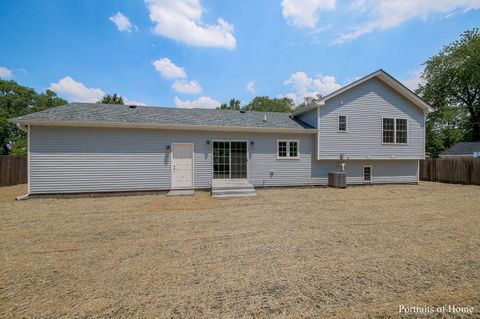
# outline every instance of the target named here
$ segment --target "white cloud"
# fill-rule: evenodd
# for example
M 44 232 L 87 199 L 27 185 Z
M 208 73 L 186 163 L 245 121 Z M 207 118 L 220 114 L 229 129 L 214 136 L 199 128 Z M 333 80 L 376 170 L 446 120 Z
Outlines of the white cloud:
M 335 9 L 336 4 L 336 0 L 282 0 L 282 13 L 285 19 L 291 24 L 300 27 L 316 28 L 316 25 L 319 19 L 319 11 L 331 10 Z
M 423 69 L 420 69 L 415 71 L 409 72 L 410 74 L 409 78 L 406 79 L 401 81 L 406 87 L 413 91 L 415 91 L 419 86 L 420 85 L 425 83 L 424 79 L 421 78 L 422 72 L 423 74 Z
M 174 102 L 177 108 L 199 108 L 214 109 L 220 107 L 221 103 L 209 97 L 205 96 L 202 96 L 195 100 L 181 100 L 180 98 L 176 97 L 174 98 Z
M 125 97 L 123 97 L 124 103 L 126 105 L 133 105 L 142 106 L 146 106 L 146 104 L 142 102 L 134 100 L 131 100 Z
M 162 74 L 162 76 L 168 79 L 179 78 L 186 78 L 187 76 L 186 72 L 185 72 L 184 68 L 180 67 L 179 67 L 173 63 L 170 59 L 166 58 L 161 58 L 163 59 L 158 59 L 152 62 L 156 70 Z
M 236 46 L 236 40 L 233 34 L 233 26 L 220 17 L 215 24 L 205 24 L 200 20 L 204 11 L 200 4 L 200 0 L 145 0 L 149 13 L 149 17 L 155 24 L 153 31 L 156 34 L 164 36 L 174 40 L 197 46 L 212 47 L 221 47 L 233 50 Z
M 1 66 L 0 67 L 0 78 L 8 78 L 12 76 L 12 71 L 5 67 Z
M 79 102 L 95 102 L 102 99 L 106 92 L 98 88 L 88 88 L 83 83 L 77 82 L 71 77 L 67 76 L 60 80 L 56 83 L 52 83 L 49 88 L 50 89 L 72 101 Z
M 246 88 L 246 89 L 249 93 L 254 94 L 256 93 L 255 86 L 255 82 L 253 81 L 251 81 L 247 83 Z
M 333 0 L 283 0 L 281 4 L 283 17 L 291 24 L 295 26 L 321 30 L 317 26 L 319 20 L 330 29 L 334 29 L 337 34 L 333 40 L 332 44 L 339 44 L 351 41 L 363 35 L 377 31 L 394 28 L 412 19 L 419 19 L 426 20 L 433 17 L 447 18 L 455 14 L 460 14 L 471 10 L 480 9 L 480 0 L 354 0 L 350 3 Z
M 315 97 L 319 94 L 324 96 L 340 88 L 342 86 L 337 83 L 334 76 L 318 76 L 314 78 L 310 77 L 304 72 L 299 71 L 292 74 L 284 83 L 285 85 L 289 85 L 293 87 L 293 92 L 287 93 L 285 96 L 293 99 L 297 105 L 298 104 L 302 103 L 306 97 Z
M 188 94 L 197 94 L 201 92 L 202 91 L 202 87 L 201 86 L 197 81 L 178 80 L 173 83 L 172 87 L 176 92 Z
M 48 89 L 54 91 L 58 94 L 73 102 L 77 102 L 94 103 L 102 99 L 106 94 L 102 89 L 98 88 L 89 88 L 82 83 L 75 81 L 72 77 L 67 76 L 60 80 L 56 83 L 52 83 Z M 130 105 L 138 105 L 145 106 L 145 103 L 129 99 L 124 96 L 122 96 L 125 104 Z
M 351 14 L 359 13 L 367 17 L 366 21 L 355 26 L 349 31 L 341 34 L 334 40 L 334 44 L 339 44 L 353 40 L 363 35 L 379 30 L 384 30 L 396 27 L 407 21 L 415 18 L 419 18 L 425 20 L 435 14 L 444 17 L 448 17 L 454 14 L 480 8 L 480 0 L 381 0 L 355 0 L 350 7 Z
M 109 16 L 109 20 L 113 22 L 117 27 L 118 31 L 124 32 L 122 31 L 131 32 L 132 26 L 132 25 L 128 17 L 127 17 L 120 12 L 117 12 L 116 14 L 110 17 Z

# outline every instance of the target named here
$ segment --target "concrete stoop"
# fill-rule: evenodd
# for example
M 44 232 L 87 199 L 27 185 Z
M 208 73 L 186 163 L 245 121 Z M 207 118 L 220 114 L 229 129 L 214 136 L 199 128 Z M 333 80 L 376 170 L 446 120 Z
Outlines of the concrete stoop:
M 214 180 L 212 184 L 212 197 L 220 199 L 226 198 L 251 197 L 256 195 L 253 185 L 249 183 L 247 179 L 232 179 L 230 180 Z

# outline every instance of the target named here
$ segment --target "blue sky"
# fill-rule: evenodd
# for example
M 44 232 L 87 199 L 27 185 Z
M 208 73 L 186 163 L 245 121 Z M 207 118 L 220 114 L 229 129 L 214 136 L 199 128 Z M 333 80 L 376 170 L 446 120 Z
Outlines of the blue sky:
M 328 93 L 381 67 L 413 89 L 419 81 L 418 76 L 424 61 L 454 40 L 465 30 L 480 26 L 480 0 L 357 0 L 351 1 L 329 0 L 228 1 L 214 0 L 124 0 L 77 0 L 9 1 L 0 1 L 0 77 L 13 80 L 41 91 L 50 88 L 69 101 L 94 101 L 106 93 L 119 93 L 131 103 L 166 106 L 211 108 L 234 97 L 246 103 L 258 94 L 275 97 L 290 96 L 299 104 L 306 96 Z

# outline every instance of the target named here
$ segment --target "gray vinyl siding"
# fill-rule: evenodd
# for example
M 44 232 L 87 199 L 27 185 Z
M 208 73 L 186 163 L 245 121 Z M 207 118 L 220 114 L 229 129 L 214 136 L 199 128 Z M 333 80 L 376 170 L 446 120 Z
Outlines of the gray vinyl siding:
M 170 152 L 165 148 L 172 143 L 194 143 L 194 188 L 210 188 L 212 179 L 212 143 L 207 144 L 207 140 L 245 140 L 249 142 L 248 178 L 255 187 L 276 186 L 326 185 L 328 172 L 336 169 L 336 161 L 319 161 L 315 159 L 316 134 L 247 133 L 192 131 L 181 131 L 141 129 L 57 127 L 32 126 L 30 130 L 30 193 L 34 194 L 156 190 L 170 190 Z M 400 161 L 392 160 L 373 163 L 374 182 L 391 183 L 416 182 L 417 161 Z M 277 159 L 277 143 L 278 139 L 299 139 L 300 159 Z M 361 183 L 362 161 L 351 161 L 347 163 L 348 183 Z
M 298 119 L 309 125 L 314 128 L 317 128 L 317 109 L 315 108 L 299 116 Z
M 400 183 L 417 183 L 417 178 L 418 160 L 351 160 L 346 162 L 345 170 L 347 175 L 347 184 L 351 185 L 358 184 L 377 184 Z M 312 167 L 312 178 L 320 182 L 320 184 L 325 184 L 328 182 L 327 177 L 329 172 L 336 171 L 338 163 L 337 161 L 325 160 L 315 161 Z M 372 166 L 372 182 L 367 182 L 363 181 L 363 166 Z
M 373 78 L 327 101 L 325 105 L 320 107 L 319 134 L 319 159 L 337 159 L 342 152 L 350 159 L 424 159 L 424 116 L 423 111 L 378 79 Z M 389 117 L 406 118 L 408 122 L 408 144 L 382 144 L 382 117 Z M 338 115 L 346 115 L 348 119 L 348 132 L 338 132 Z
M 144 190 L 170 190 L 170 152 L 165 148 L 172 143 L 194 143 L 194 188 L 211 188 L 212 172 L 212 158 L 211 149 L 213 143 L 207 144 L 207 140 L 247 140 L 249 150 L 248 175 L 250 182 L 256 186 L 277 186 L 310 184 L 312 151 L 314 147 L 315 134 L 248 133 L 191 131 L 179 131 L 144 129 L 93 128 L 32 126 L 30 133 L 30 190 L 32 194 L 46 193 L 98 192 Z M 277 139 L 298 139 L 300 143 L 300 159 L 277 160 Z M 254 141 L 253 147 L 249 141 Z

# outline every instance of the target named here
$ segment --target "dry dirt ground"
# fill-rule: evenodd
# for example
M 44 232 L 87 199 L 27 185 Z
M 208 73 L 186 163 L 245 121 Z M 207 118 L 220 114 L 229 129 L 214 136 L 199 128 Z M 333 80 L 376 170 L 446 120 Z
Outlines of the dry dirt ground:
M 163 194 L 90 198 L 40 198 L 19 202 L 12 201 L 15 196 L 25 193 L 25 185 L 0 188 L 0 317 L 73 318 L 83 317 L 166 318 L 308 317 L 329 318 L 480 318 L 480 187 L 425 182 L 418 185 L 403 185 L 352 187 L 345 190 L 322 188 L 259 189 L 257 198 L 226 200 L 212 200 L 207 192 L 198 192 L 192 197 L 167 197 Z M 473 306 L 475 312 L 469 315 L 447 314 L 399 315 L 399 305 L 412 306 Z

